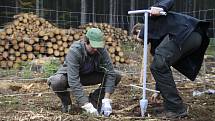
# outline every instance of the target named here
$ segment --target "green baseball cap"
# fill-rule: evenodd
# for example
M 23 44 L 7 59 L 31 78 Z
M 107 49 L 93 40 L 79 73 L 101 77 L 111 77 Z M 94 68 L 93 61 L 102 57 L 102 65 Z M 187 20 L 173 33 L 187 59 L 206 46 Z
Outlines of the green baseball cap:
M 96 28 L 91 28 L 87 31 L 86 36 L 89 40 L 90 43 L 93 48 L 104 48 L 105 44 L 104 38 L 103 35 L 104 35 L 102 31 L 100 29 Z

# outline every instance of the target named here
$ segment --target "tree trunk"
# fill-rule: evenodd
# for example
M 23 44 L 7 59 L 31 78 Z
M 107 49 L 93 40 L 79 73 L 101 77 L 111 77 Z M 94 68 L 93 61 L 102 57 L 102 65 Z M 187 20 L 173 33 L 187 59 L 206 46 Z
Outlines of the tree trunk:
M 95 0 L 92 0 L 92 16 L 93 20 L 92 21 L 93 23 L 96 22 L 95 15 Z
M 86 23 L 86 0 L 81 0 L 81 25 Z
M 130 22 L 129 26 L 130 24 L 129 31 L 131 32 L 132 29 L 135 23 L 134 20 L 134 15 L 132 13 L 130 16 Z M 135 10 L 135 0 L 134 0 L 129 1 L 131 2 L 130 10 Z
M 112 25 L 113 23 L 113 16 L 112 18 L 113 14 L 113 0 L 110 0 L 110 4 L 108 5 L 110 5 L 109 12 L 109 24 Z

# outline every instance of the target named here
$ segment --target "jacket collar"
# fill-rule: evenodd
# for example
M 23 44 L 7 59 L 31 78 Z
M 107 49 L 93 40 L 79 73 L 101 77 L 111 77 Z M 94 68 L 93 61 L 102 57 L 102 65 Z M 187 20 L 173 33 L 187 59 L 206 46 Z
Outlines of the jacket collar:
M 80 42 L 81 47 L 82 49 L 81 48 L 82 52 L 80 53 L 83 53 L 85 57 L 87 56 L 87 52 L 86 48 L 85 43 L 83 40 L 79 40 Z

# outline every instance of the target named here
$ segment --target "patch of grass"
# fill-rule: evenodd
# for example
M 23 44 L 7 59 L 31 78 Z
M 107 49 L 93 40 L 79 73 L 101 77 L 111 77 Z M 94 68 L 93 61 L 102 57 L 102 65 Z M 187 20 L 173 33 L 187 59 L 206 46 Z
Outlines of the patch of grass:
M 11 69 L 7 68 L 9 69 L 0 69 L 0 77 L 2 77 L 13 76 L 17 74 L 17 70 L 15 69 Z
M 22 62 L 21 64 L 22 72 L 21 76 L 26 79 L 32 78 L 32 70 L 31 72 L 32 63 L 31 63 L 27 61 L 26 62 Z
M 16 97 L 0 97 L 0 108 L 4 110 L 5 109 L 9 109 L 7 108 L 14 109 L 18 109 L 18 108 L 20 104 L 19 99 Z
M 42 65 L 44 74 L 44 77 L 48 77 L 54 74 L 54 72 L 55 74 L 58 69 L 60 65 L 61 64 L 59 59 L 53 58 L 52 58 L 46 62 Z
M 123 51 L 130 52 L 134 51 L 136 49 L 137 43 L 133 42 L 132 42 L 128 41 L 130 42 L 125 42 L 121 43 L 122 47 L 121 45 Z

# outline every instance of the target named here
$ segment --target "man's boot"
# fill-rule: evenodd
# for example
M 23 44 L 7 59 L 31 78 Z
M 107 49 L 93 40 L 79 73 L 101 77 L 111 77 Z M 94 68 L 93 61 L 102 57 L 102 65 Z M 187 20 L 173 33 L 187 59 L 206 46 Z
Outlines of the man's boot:
M 189 108 L 187 107 L 185 107 L 180 110 L 176 112 L 168 111 L 166 111 L 165 116 L 165 117 L 170 119 L 179 118 L 183 118 L 187 116 L 188 116 L 188 112 Z
M 189 107 L 188 109 L 188 107 L 185 107 L 183 108 L 178 111 L 172 111 L 166 110 L 162 113 L 156 115 L 159 117 L 165 119 L 170 119 L 183 118 L 188 116 Z
M 62 108 L 61 106 L 62 109 L 60 110 L 64 113 L 68 113 L 71 112 L 71 107 L 72 101 L 71 103 L 70 93 L 66 92 L 62 92 L 64 93 L 56 93 L 60 99 L 62 104 Z
M 72 109 L 72 106 L 70 105 L 63 105 L 62 103 L 62 107 L 61 112 L 64 113 L 71 113 Z

